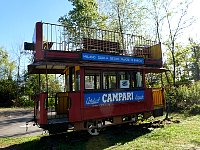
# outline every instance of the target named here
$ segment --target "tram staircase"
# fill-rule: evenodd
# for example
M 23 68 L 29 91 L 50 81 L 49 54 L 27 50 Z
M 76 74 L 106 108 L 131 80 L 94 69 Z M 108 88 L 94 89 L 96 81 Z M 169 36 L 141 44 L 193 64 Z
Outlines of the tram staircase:
M 51 105 L 48 105 L 48 113 L 47 111 L 48 124 L 54 124 L 67 123 L 69 119 L 69 110 L 71 105 L 70 101 L 71 103 L 70 96 L 69 98 L 68 93 L 64 92 L 59 92 L 61 93 L 58 93 L 54 96 L 49 96 L 48 99 L 49 104 L 51 101 Z

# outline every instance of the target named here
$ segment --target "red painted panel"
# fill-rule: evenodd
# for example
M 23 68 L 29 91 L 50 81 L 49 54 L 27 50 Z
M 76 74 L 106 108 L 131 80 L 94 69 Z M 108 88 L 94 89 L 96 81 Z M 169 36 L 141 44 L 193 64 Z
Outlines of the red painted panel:
M 69 92 L 69 96 L 71 99 L 71 107 L 69 111 L 69 121 L 72 122 L 81 121 L 82 117 L 81 116 L 81 105 L 80 92 Z
M 154 109 L 153 102 L 153 97 L 152 88 L 147 88 L 149 89 L 145 89 L 145 98 L 146 102 L 145 105 L 146 103 L 146 108 L 150 109 L 148 110 L 153 110 Z
M 35 53 L 36 58 L 35 56 L 36 61 L 42 60 L 44 57 L 44 53 L 42 49 L 43 34 L 42 29 L 43 31 L 42 26 L 42 22 L 38 22 L 36 23 L 35 32 L 35 37 L 36 35 L 35 39 L 36 37 L 35 41 L 36 39 L 35 43 L 36 41 L 35 45 L 36 55 Z
M 81 119 L 86 120 L 91 119 L 102 118 L 114 116 L 116 116 L 130 114 L 138 113 L 148 111 L 152 111 L 153 109 L 153 105 L 152 94 L 151 89 L 145 89 L 145 100 L 140 102 L 134 102 L 124 103 L 112 104 L 104 106 L 86 107 L 84 107 L 83 112 L 83 118 Z
M 69 93 L 69 97 L 71 98 L 71 107 L 69 113 L 69 121 L 72 122 L 80 121 L 85 120 L 93 119 L 110 117 L 115 116 L 130 114 L 139 113 L 148 111 L 152 111 L 153 109 L 152 89 L 145 89 L 145 100 L 140 102 L 134 102 L 124 103 L 112 104 L 103 106 L 85 107 L 81 107 L 81 94 L 77 92 L 73 92 Z
M 77 53 L 62 51 L 57 51 L 49 50 L 44 52 L 46 52 L 46 55 L 47 59 L 49 58 L 60 59 L 58 58 L 67 59 L 69 58 L 70 59 L 79 59 L 80 58 L 80 54 L 76 52 Z
M 39 105 L 40 109 L 39 107 L 39 113 L 40 115 L 38 121 L 40 125 L 47 124 L 47 109 L 45 107 L 45 100 L 47 99 L 47 95 L 49 95 L 45 92 L 46 93 L 40 93 L 39 96 Z

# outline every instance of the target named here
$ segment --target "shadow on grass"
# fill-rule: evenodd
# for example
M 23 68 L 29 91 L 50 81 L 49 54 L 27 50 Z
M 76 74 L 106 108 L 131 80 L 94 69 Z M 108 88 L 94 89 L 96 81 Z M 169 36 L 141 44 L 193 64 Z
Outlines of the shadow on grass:
M 101 131 L 100 135 L 96 136 L 91 136 L 86 132 L 80 131 L 82 132 L 70 132 L 65 135 L 61 135 L 47 136 L 41 137 L 40 139 L 27 142 L 10 146 L 5 148 L 6 149 L 29 149 L 27 150 L 35 149 L 39 150 L 40 149 L 71 149 L 79 149 L 86 150 L 95 149 L 95 150 L 108 148 L 117 144 L 122 145 L 135 139 L 143 135 L 147 134 L 151 132 L 148 128 L 144 128 L 139 126 L 123 126 L 125 125 L 118 127 L 120 126 L 111 127 L 107 128 L 102 131 Z

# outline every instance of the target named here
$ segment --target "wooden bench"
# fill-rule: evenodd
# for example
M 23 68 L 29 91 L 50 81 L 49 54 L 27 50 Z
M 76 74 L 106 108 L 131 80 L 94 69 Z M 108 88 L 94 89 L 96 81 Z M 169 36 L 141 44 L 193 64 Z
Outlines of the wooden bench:
M 133 52 L 135 56 L 147 58 L 150 58 L 151 56 L 151 52 L 150 47 L 141 46 L 139 47 L 134 47 L 134 52 Z
M 119 53 L 120 49 L 120 45 L 119 42 L 115 42 L 102 40 L 94 39 L 87 38 L 83 38 L 83 48 L 86 50 L 94 50 L 106 52 L 117 53 Z
M 50 50 L 52 48 L 53 44 L 53 42 L 43 42 L 43 49 L 48 50 Z

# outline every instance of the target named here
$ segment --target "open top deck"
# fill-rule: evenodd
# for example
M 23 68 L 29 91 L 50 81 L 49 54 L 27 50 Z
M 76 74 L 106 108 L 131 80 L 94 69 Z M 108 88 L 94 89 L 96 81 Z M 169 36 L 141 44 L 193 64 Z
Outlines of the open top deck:
M 162 57 L 161 44 L 151 40 L 145 39 L 144 37 L 131 34 L 127 34 L 118 32 L 99 29 L 84 27 L 74 27 L 69 28 L 65 26 L 40 22 L 37 21 L 33 38 L 33 43 L 25 43 L 25 49 L 35 51 L 34 62 L 29 68 L 35 68 L 39 65 L 41 69 L 44 64 L 51 64 L 45 69 L 49 68 L 57 70 L 66 66 L 66 62 L 73 64 L 84 65 L 91 65 L 97 61 L 99 66 L 101 63 L 108 62 L 112 65 L 114 62 L 117 66 L 126 63 L 128 67 L 130 65 L 139 66 L 154 67 L 158 68 L 162 67 Z M 133 59 L 134 57 L 134 61 L 139 61 L 143 63 L 133 63 L 130 61 L 124 61 Z M 103 59 L 96 59 L 101 56 L 98 54 L 104 55 L 105 60 L 101 57 Z M 86 54 L 88 54 L 87 59 L 84 59 Z M 111 58 L 111 61 L 106 61 Z M 61 64 L 64 63 L 64 66 Z

